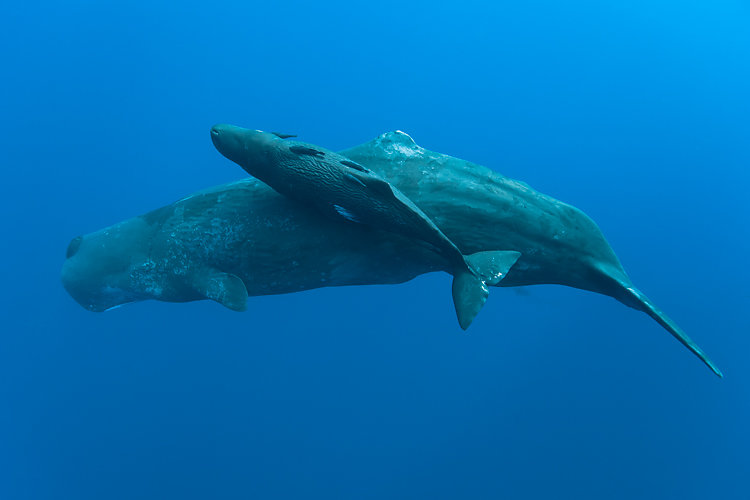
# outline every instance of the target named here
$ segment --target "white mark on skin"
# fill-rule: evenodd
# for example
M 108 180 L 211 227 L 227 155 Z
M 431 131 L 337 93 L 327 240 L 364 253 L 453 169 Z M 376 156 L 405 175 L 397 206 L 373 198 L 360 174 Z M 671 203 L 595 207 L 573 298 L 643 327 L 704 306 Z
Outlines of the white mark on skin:
M 339 205 L 334 204 L 333 206 L 337 213 L 348 220 L 352 222 L 357 222 L 355 223 L 361 222 L 356 215 L 347 209 Z

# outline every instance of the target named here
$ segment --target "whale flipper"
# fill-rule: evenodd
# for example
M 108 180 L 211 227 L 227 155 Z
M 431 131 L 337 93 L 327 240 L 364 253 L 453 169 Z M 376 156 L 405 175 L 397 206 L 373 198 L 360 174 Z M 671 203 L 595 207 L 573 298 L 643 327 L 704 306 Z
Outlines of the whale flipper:
M 289 150 L 294 153 L 298 155 L 306 155 L 320 157 L 326 156 L 324 152 L 305 146 L 300 146 L 296 145 L 290 147 Z
M 345 181 L 355 184 L 362 187 L 367 188 L 367 185 L 358 178 L 356 176 L 346 173 L 345 173 L 343 177 Z
M 454 276 L 452 288 L 454 305 L 459 323 L 462 329 L 466 330 L 472 322 L 483 306 L 489 293 L 488 285 L 496 285 L 501 281 L 520 256 L 520 252 L 512 251 L 485 251 L 465 256 L 467 269 L 458 271 Z
M 357 223 L 361 222 L 359 218 L 354 213 L 339 205 L 334 204 L 333 207 L 338 214 L 346 219 L 351 222 Z
M 467 329 L 483 306 L 489 293 L 488 286 L 497 285 L 520 257 L 520 251 L 484 251 L 469 255 L 461 255 L 459 250 L 421 210 L 406 196 L 388 182 L 374 175 L 354 171 L 348 172 L 343 178 L 350 182 L 355 182 L 363 186 L 382 199 L 391 199 L 418 216 L 438 234 L 455 252 L 459 264 L 454 260 L 452 293 L 455 309 L 461 329 Z M 347 216 L 337 207 L 338 214 Z
M 369 171 L 355 169 L 346 173 L 344 177 L 346 180 L 355 181 L 371 190 L 375 194 L 388 197 L 396 200 L 410 207 L 416 207 L 411 200 L 406 199 L 404 195 L 399 196 L 390 183 L 381 178 L 371 174 Z
M 349 160 L 342 160 L 340 163 L 348 167 L 364 173 L 370 173 L 370 171 L 361 165 L 355 162 L 353 162 Z
M 248 295 L 246 287 L 243 281 L 236 275 L 213 270 L 209 270 L 201 273 L 197 273 L 193 278 L 192 285 L 196 292 L 211 300 L 215 301 L 232 310 L 241 312 L 246 310 Z

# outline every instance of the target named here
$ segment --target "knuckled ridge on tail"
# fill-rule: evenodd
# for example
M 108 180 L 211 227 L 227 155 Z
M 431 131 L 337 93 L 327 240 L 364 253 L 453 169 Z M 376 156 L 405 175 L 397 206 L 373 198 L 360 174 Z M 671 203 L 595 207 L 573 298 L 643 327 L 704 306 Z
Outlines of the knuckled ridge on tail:
M 488 285 L 495 285 L 501 281 L 520 256 L 520 252 L 510 251 L 485 251 L 463 257 L 468 267 L 455 271 L 452 290 L 454 304 L 459 323 L 462 329 L 466 330 L 484 305 L 489 293 Z
M 723 377 L 721 370 L 713 363 L 699 346 L 682 331 L 680 327 L 663 312 L 647 297 L 639 290 L 633 286 L 624 274 L 601 265 L 596 267 L 604 273 L 607 278 L 613 281 L 617 287 L 617 293 L 611 295 L 618 300 L 628 306 L 644 312 L 656 321 L 680 342 L 699 358 L 719 377 Z

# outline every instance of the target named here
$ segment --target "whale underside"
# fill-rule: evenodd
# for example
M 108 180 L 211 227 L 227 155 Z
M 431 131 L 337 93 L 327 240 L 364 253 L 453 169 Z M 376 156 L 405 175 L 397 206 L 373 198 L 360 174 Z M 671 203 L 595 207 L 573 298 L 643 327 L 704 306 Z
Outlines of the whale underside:
M 62 272 L 62 282 L 72 297 L 89 310 L 102 311 L 125 303 L 151 299 L 175 302 L 211 299 L 237 310 L 244 309 L 244 301 L 230 298 L 240 290 L 248 296 L 281 294 L 329 286 L 402 283 L 427 272 L 448 271 L 451 267 L 428 246 L 418 240 L 350 222 L 329 218 L 281 195 L 255 179 L 250 178 L 194 193 L 172 204 L 71 241 Z M 718 376 L 722 373 L 684 332 L 633 285 L 597 225 L 580 210 L 479 165 L 419 147 L 406 133 L 395 131 L 340 153 L 377 173 L 406 195 L 466 254 L 493 250 L 520 251 L 520 256 L 497 286 L 509 287 L 542 284 L 559 284 L 607 295 L 648 314 L 699 357 Z

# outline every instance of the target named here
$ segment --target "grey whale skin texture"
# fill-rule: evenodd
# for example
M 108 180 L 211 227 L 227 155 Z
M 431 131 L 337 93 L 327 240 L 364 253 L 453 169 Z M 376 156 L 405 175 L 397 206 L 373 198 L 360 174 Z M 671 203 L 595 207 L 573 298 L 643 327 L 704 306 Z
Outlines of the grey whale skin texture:
M 250 178 L 197 192 L 174 203 L 71 241 L 61 275 L 64 287 L 75 300 L 91 311 L 103 311 L 126 303 L 149 299 L 177 302 L 211 299 L 239 311 L 246 305 L 227 300 L 243 282 L 249 296 L 281 294 L 329 286 L 402 283 L 426 272 L 450 271 L 450 265 L 420 241 L 324 216 L 279 194 L 255 179 Z M 718 377 L 723 375 L 692 340 L 633 285 L 596 224 L 580 210 L 479 165 L 419 147 L 406 133 L 395 131 L 340 153 L 378 173 L 414 201 L 465 254 L 491 250 L 519 251 L 521 256 L 498 286 L 508 287 L 541 284 L 559 284 L 607 295 L 635 309 L 645 312 L 700 358 Z
M 380 176 L 344 156 L 312 144 L 286 140 L 274 134 L 221 123 L 211 128 L 211 138 L 217 150 L 248 173 L 284 196 L 298 201 L 306 206 L 328 216 L 363 224 L 372 229 L 384 230 L 427 243 L 451 265 L 453 277 L 452 292 L 457 318 L 462 329 L 467 329 L 486 301 L 490 286 L 502 280 L 521 254 L 514 251 L 488 251 L 466 256 L 413 201 Z

